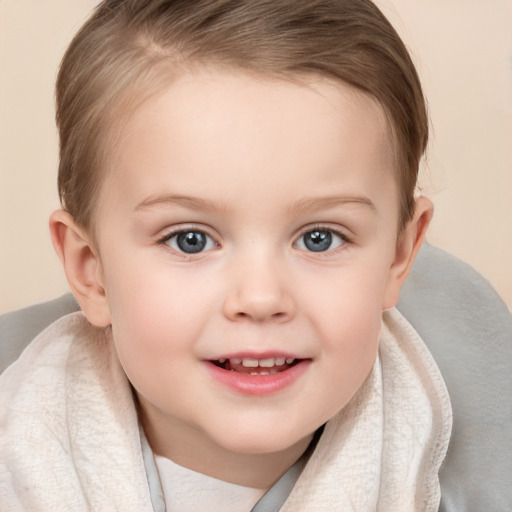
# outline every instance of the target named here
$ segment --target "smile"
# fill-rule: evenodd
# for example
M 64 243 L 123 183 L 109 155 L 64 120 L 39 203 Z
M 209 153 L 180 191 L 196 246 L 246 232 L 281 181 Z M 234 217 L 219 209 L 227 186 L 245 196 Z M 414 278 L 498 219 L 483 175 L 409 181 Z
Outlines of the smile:
M 222 386 L 242 395 L 263 396 L 275 394 L 280 392 L 291 386 L 305 374 L 312 363 L 311 359 L 296 358 L 289 355 L 273 355 L 267 354 L 256 357 L 243 354 L 239 356 L 227 357 L 204 361 L 213 380 Z
M 222 358 L 212 361 L 214 365 L 227 371 L 235 372 L 248 375 L 257 375 L 262 376 L 276 374 L 287 370 L 299 362 L 301 360 L 291 357 L 271 357 L 259 359 L 234 357 L 229 359 Z

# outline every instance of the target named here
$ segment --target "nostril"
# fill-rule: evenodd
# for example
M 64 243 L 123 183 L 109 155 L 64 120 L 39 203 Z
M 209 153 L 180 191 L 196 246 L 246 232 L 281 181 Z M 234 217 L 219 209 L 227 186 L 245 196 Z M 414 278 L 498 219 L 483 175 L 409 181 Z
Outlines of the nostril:
M 247 312 L 243 311 L 239 311 L 233 314 L 235 315 L 230 315 L 232 319 L 241 320 L 250 320 L 258 322 L 266 321 L 270 321 L 281 322 L 286 321 L 291 315 L 285 311 L 281 311 L 273 313 L 268 314 L 262 311 L 255 311 Z

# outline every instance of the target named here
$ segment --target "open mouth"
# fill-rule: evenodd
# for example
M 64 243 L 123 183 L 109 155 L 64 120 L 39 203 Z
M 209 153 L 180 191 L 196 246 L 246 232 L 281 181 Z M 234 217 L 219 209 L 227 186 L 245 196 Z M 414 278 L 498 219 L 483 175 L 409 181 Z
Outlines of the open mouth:
M 302 361 L 301 359 L 280 357 L 271 357 L 262 359 L 242 358 L 235 358 L 212 360 L 211 363 L 224 370 L 249 375 L 260 375 L 260 376 L 276 374 L 287 370 L 291 368 Z

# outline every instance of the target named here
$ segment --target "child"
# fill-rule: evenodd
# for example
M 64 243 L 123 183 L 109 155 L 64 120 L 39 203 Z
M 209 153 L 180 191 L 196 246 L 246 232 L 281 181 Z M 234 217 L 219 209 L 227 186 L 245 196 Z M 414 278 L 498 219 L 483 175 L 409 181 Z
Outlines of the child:
M 57 116 L 61 144 L 59 186 L 63 209 L 51 215 L 52 239 L 82 312 L 61 319 L 48 328 L 2 377 L 1 452 L 1 510 L 95 510 L 378 511 L 437 510 L 440 496 L 437 474 L 450 437 L 451 413 L 446 389 L 434 362 L 415 332 L 393 307 L 433 215 L 430 200 L 413 197 L 419 162 L 427 142 L 427 114 L 418 78 L 404 45 L 376 7 L 369 0 L 199 0 L 192 2 L 153 0 L 105 0 L 75 37 L 63 60 L 57 84 Z

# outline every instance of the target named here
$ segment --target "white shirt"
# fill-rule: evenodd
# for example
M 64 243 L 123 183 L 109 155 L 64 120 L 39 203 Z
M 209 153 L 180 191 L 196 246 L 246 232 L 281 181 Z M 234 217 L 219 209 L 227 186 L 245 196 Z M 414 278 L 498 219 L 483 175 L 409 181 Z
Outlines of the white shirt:
M 164 457 L 155 454 L 155 460 L 159 474 L 167 511 L 172 512 L 249 512 L 265 493 L 267 489 L 259 489 L 247 487 L 223 481 L 185 468 Z

